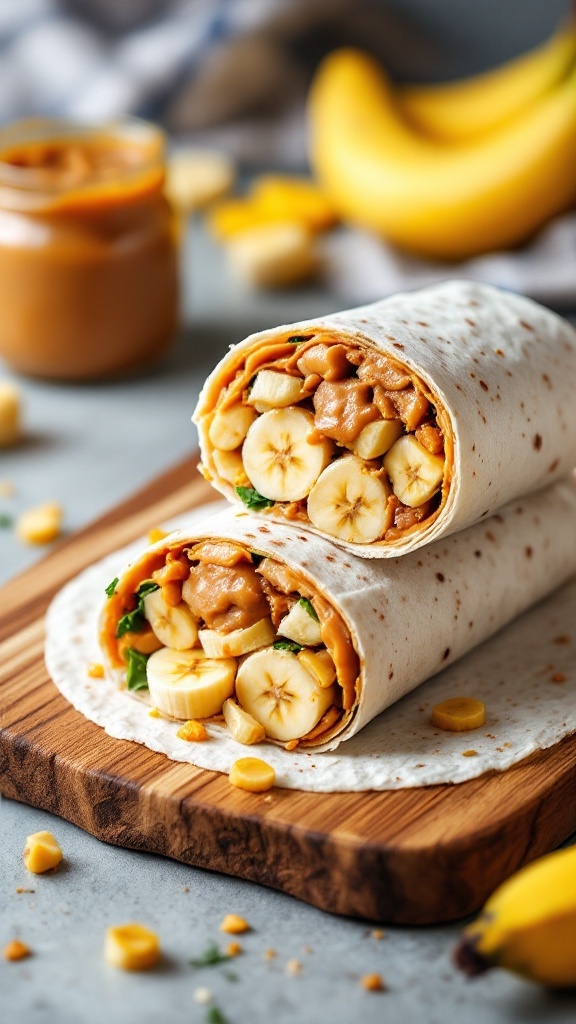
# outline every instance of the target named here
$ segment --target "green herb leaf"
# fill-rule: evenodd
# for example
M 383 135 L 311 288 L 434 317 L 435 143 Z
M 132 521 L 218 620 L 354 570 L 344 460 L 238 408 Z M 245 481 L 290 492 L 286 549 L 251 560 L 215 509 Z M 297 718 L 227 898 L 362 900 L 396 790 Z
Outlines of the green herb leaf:
M 310 339 L 311 336 L 294 335 L 287 338 L 287 343 L 292 344 L 300 344 Z
M 231 958 L 226 954 L 221 952 L 221 951 L 215 943 L 211 943 L 200 957 L 190 961 L 191 965 L 195 967 L 203 967 L 216 965 L 227 961 Z
M 293 641 L 286 639 L 276 640 L 272 645 L 274 649 L 279 650 L 286 650 L 294 653 L 298 653 L 304 649 L 303 646 Z
M 115 592 L 119 581 L 118 576 L 105 588 L 105 592 L 110 599 Z
M 121 617 L 117 626 L 116 637 L 120 638 L 128 632 L 141 632 L 145 627 L 146 621 L 144 613 L 144 598 L 149 594 L 159 589 L 159 586 L 151 580 L 147 580 L 140 584 L 135 596 L 137 597 L 137 604 L 135 609 Z
M 206 1018 L 206 1024 L 228 1024 L 228 1020 L 223 1014 L 216 1006 L 212 1006 L 208 1011 Z
M 127 668 L 126 681 L 128 690 L 133 691 L 143 690 L 148 688 L 146 669 L 148 659 L 150 655 L 144 654 L 132 648 L 127 648 L 126 652 L 127 664 Z
M 228 970 L 223 970 L 223 975 L 228 981 L 233 982 L 238 982 L 238 974 L 232 971 Z
M 0 513 L 0 528 L 6 528 L 8 529 L 12 527 L 13 523 L 13 518 L 9 515 L 5 513 Z
M 302 597 L 299 600 L 298 604 L 302 606 L 307 612 L 315 621 L 319 622 L 319 618 L 312 604 L 309 599 Z
M 252 488 L 240 487 L 236 487 L 235 490 L 242 502 L 251 510 L 260 510 L 272 506 L 275 502 L 262 496 L 257 490 Z

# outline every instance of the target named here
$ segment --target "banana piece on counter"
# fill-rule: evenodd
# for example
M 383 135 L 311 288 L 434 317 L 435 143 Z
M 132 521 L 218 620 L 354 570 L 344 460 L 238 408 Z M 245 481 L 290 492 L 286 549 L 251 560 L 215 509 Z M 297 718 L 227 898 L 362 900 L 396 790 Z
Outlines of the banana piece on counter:
M 216 411 L 209 428 L 209 437 L 212 444 L 218 449 L 225 451 L 231 451 L 239 447 L 243 442 L 251 425 L 256 418 L 256 412 L 251 406 L 238 403 L 231 407 Z
M 257 374 L 248 399 L 249 404 L 261 413 L 275 409 L 284 408 L 299 402 L 304 396 L 304 383 L 301 378 L 273 370 L 262 370 Z
M 167 605 L 162 596 L 162 590 L 158 589 L 147 595 L 144 600 L 144 614 L 158 640 L 165 646 L 179 651 L 191 648 L 196 644 L 198 637 L 198 625 L 184 601 L 174 607 Z
M 234 235 L 227 243 L 226 252 L 229 264 L 233 272 L 247 284 L 257 288 L 278 288 L 291 286 L 313 277 L 318 269 L 319 259 L 313 235 L 305 226 L 299 223 L 282 222 L 259 225 Z
M 465 79 L 430 85 L 407 85 L 399 89 L 397 99 L 401 111 L 419 130 L 446 141 L 459 141 L 494 129 L 518 115 L 527 107 L 561 82 L 568 73 L 576 58 L 576 23 L 563 26 L 542 44 L 516 58 L 488 71 Z
M 322 641 L 320 624 L 317 618 L 312 615 L 308 609 L 309 602 L 301 599 L 295 603 L 286 616 L 281 620 L 277 630 L 279 634 L 303 646 L 318 646 Z
M 347 49 L 332 52 L 323 62 L 312 85 L 309 107 L 311 162 L 317 176 L 342 217 L 412 251 L 437 258 L 458 259 L 522 243 L 551 218 L 571 207 L 576 199 L 576 131 L 576 68 L 512 119 L 489 132 L 459 143 L 441 143 L 409 127 L 396 102 L 395 94 L 377 62 L 362 51 Z
M 385 481 L 368 471 L 360 459 L 355 456 L 349 456 L 336 460 L 322 472 L 309 494 L 307 506 L 308 515 L 313 525 L 331 536 L 352 543 L 369 543 L 378 539 L 383 533 L 386 522 L 386 512 L 389 490 Z
M 183 149 L 174 153 L 168 160 L 165 190 L 169 199 L 177 209 L 187 213 L 200 209 L 229 193 L 234 183 L 236 171 L 233 161 L 222 152 L 205 150 Z
M 455 964 L 472 977 L 494 966 L 503 967 L 542 984 L 560 987 L 576 986 L 576 847 L 572 846 L 543 857 L 523 868 L 500 886 L 487 902 L 478 919 L 467 927 L 454 954 Z
M 147 678 L 151 700 L 155 707 L 174 718 L 186 720 L 208 718 L 221 712 L 223 702 L 233 694 L 237 661 L 232 658 L 219 660 L 207 658 L 203 650 L 199 649 L 179 651 L 166 647 L 151 655 L 147 664 Z
M 420 506 L 432 497 L 440 485 L 444 475 L 444 458 L 431 453 L 412 435 L 406 435 L 398 439 L 385 456 L 384 466 L 390 478 L 394 493 L 402 503 L 414 508 Z
M 270 618 L 265 618 L 258 621 L 251 626 L 226 633 L 207 629 L 200 630 L 198 636 L 206 656 L 210 658 L 221 658 L 241 656 L 273 643 L 276 637 Z
M 236 741 L 246 745 L 250 745 L 261 742 L 265 739 L 265 729 L 258 721 L 231 698 L 223 703 L 222 711 L 228 731 Z
M 262 414 L 250 427 L 242 451 L 244 468 L 254 488 L 263 496 L 273 501 L 293 501 L 305 498 L 330 460 L 333 450 L 333 443 L 326 438 L 317 444 L 309 444 L 307 438 L 314 427 L 314 418 L 310 412 L 296 407 L 289 407 L 285 409 L 275 409 Z
M 239 668 L 236 680 L 236 696 L 241 706 L 264 727 L 267 736 L 285 742 L 305 736 L 320 720 L 336 699 L 336 686 L 323 688 L 292 652 L 268 648 L 249 655 Z

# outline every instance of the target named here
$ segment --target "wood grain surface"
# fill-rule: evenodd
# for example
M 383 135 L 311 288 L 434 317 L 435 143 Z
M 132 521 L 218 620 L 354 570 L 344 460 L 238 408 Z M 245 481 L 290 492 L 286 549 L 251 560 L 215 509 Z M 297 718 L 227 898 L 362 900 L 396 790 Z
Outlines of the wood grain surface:
M 85 530 L 59 544 L 45 559 L 0 590 L 0 790 L 4 795 L 64 817 L 105 842 L 168 856 L 189 864 L 246 878 L 291 894 L 330 912 L 390 923 L 421 924 L 449 921 L 476 910 L 498 883 L 529 860 L 552 849 L 576 829 L 576 738 L 570 738 L 503 773 L 495 773 L 455 786 L 439 786 L 384 793 L 315 794 L 276 789 L 269 794 L 250 794 L 231 787 L 225 776 L 172 761 L 133 742 L 114 740 L 74 710 L 51 683 L 43 661 L 43 616 L 53 594 L 78 571 L 173 515 L 213 499 L 213 493 L 195 471 L 196 458 L 190 458 Z

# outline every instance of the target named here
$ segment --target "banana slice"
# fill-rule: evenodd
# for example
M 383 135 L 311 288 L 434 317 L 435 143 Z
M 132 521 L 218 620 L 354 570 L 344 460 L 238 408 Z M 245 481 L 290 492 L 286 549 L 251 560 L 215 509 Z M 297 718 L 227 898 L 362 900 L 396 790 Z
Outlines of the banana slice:
M 295 603 L 289 612 L 281 621 L 278 627 L 278 633 L 303 646 L 318 646 L 322 640 L 319 621 L 307 610 L 307 603 L 301 600 Z
M 314 428 L 314 418 L 309 411 L 293 407 L 275 409 L 262 414 L 249 429 L 242 451 L 244 468 L 254 488 L 263 496 L 274 501 L 295 501 L 306 497 L 331 458 L 334 444 L 326 438 L 317 444 L 308 444 L 307 437 Z
M 347 447 L 361 458 L 367 460 L 380 457 L 386 453 L 403 432 L 403 426 L 401 420 L 386 420 L 382 419 L 368 424 L 362 429 L 357 437 Z
M 285 408 L 301 400 L 304 390 L 304 381 L 299 377 L 289 375 L 281 372 L 270 370 L 262 370 L 257 375 L 249 396 L 248 401 L 258 412 L 263 413 L 272 409 Z
M 236 741 L 246 745 L 251 745 L 262 741 L 265 737 L 265 731 L 263 726 L 251 715 L 237 704 L 233 699 L 229 698 L 224 703 L 222 707 L 222 712 L 229 732 Z
M 246 475 L 240 451 L 225 451 L 215 448 L 212 453 L 215 468 L 220 477 L 230 483 L 235 487 L 240 486 L 249 486 L 250 482 Z
M 384 458 L 384 466 L 390 478 L 394 493 L 402 503 L 411 507 L 418 507 L 431 498 L 437 490 L 442 481 L 444 473 L 444 458 L 431 453 L 412 435 L 406 435 L 398 439 Z
M 214 658 L 222 658 L 240 656 L 273 643 L 276 637 L 270 618 L 266 618 L 256 622 L 252 626 L 225 634 L 215 630 L 200 630 L 198 636 L 207 657 Z
M 356 456 L 347 456 L 339 459 L 326 468 L 309 494 L 307 506 L 308 515 L 313 525 L 332 536 L 350 543 L 369 543 L 378 539 L 384 531 L 386 520 L 386 509 L 389 492 L 386 482 L 370 473 Z
M 305 735 L 317 724 L 336 698 L 336 685 L 324 689 L 291 652 L 269 648 L 247 656 L 239 668 L 236 680 L 236 695 L 242 707 L 264 727 L 267 736 L 284 742 L 300 738 Z
M 329 652 L 325 649 L 316 652 L 305 649 L 297 655 L 298 659 L 304 666 L 318 681 L 320 685 L 324 688 L 331 686 L 336 680 L 336 670 L 334 662 Z
M 227 409 L 216 411 L 209 428 L 209 440 L 214 447 L 223 451 L 231 451 L 239 447 L 244 440 L 249 428 L 256 418 L 256 411 L 249 405 L 236 404 Z
M 167 605 L 162 596 L 160 589 L 149 594 L 144 600 L 144 614 L 158 640 L 167 647 L 176 650 L 185 650 L 193 647 L 198 640 L 198 630 L 197 623 L 186 604 L 182 602 L 173 608 Z
M 165 647 L 151 655 L 147 664 L 147 679 L 152 702 L 155 707 L 174 718 L 186 720 L 207 718 L 221 712 L 223 702 L 233 694 L 237 663 L 235 659 L 216 660 L 207 658 L 201 649 L 178 651 Z

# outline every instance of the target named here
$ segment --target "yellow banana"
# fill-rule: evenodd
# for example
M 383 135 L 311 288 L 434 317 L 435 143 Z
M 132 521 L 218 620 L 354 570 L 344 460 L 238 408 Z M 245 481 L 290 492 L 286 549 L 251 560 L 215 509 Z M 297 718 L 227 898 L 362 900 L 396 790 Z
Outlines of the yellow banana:
M 520 114 L 531 104 L 560 83 L 569 73 L 576 61 L 576 24 L 572 23 L 557 31 L 549 40 L 519 57 L 484 73 L 466 79 L 431 85 L 410 85 L 399 88 L 398 101 L 401 111 L 418 130 L 445 141 L 458 141 L 492 130 Z
M 321 184 L 343 218 L 374 231 L 405 248 L 434 257 L 456 259 L 523 242 L 549 218 L 569 207 L 576 198 L 576 69 L 561 84 L 506 126 L 472 141 L 451 144 L 432 141 L 408 128 L 398 109 L 388 83 L 378 64 L 365 53 L 350 48 L 333 52 L 322 64 L 312 85 L 309 104 L 311 162 Z
M 493 966 L 502 967 L 543 984 L 559 987 L 576 986 L 576 845 L 544 857 L 525 867 L 499 887 L 486 904 L 479 918 L 465 929 L 462 940 L 454 955 L 455 963 L 470 975 L 479 974 Z

